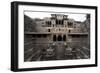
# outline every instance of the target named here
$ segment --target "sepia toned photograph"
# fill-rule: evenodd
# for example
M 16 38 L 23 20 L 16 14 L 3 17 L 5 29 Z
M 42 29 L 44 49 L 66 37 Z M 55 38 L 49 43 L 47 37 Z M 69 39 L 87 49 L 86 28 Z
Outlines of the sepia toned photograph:
M 64 12 L 57 12 L 39 11 L 24 11 L 24 60 L 25 62 L 40 61 L 63 60 L 70 60 L 85 59 L 89 59 L 90 57 L 90 23 L 90 14 L 82 13 Z
M 72 68 L 91 67 L 96 67 L 97 65 L 97 7 L 95 6 L 72 5 L 58 4 L 43 3 L 25 2 L 12 2 L 11 5 L 11 70 L 14 71 L 22 71 L 41 70 L 57 69 Z

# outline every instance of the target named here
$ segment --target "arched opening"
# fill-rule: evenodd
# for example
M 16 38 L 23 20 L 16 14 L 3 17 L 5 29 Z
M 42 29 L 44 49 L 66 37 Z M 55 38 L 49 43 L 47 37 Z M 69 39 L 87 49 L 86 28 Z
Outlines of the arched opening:
M 50 32 L 50 29 L 48 29 L 48 32 Z
M 66 35 L 63 36 L 63 41 L 66 41 Z
M 69 30 L 69 34 L 71 31 L 72 30 Z
M 56 35 L 53 35 L 53 41 L 56 41 Z
M 60 35 L 58 35 L 58 41 L 62 41 L 62 36 Z

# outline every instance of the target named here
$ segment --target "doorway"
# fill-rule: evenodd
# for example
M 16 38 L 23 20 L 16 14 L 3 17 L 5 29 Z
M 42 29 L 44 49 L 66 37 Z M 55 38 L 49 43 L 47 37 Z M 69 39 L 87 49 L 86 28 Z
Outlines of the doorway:
M 62 38 L 61 34 L 60 36 L 59 34 L 57 40 L 59 41 L 63 41 Z

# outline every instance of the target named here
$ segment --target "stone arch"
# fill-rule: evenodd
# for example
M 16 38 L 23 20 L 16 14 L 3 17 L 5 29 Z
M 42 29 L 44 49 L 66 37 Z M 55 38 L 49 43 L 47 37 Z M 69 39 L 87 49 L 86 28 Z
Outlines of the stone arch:
M 57 40 L 60 41 L 64 40 L 63 39 L 61 35 L 58 35 L 58 36 Z
M 53 35 L 53 41 L 56 41 L 56 37 L 57 39 L 56 35 Z
M 66 35 L 63 35 L 63 41 L 66 41 Z
M 68 32 L 71 33 L 71 32 L 70 28 Z
M 50 32 L 50 29 L 48 29 L 48 32 Z

